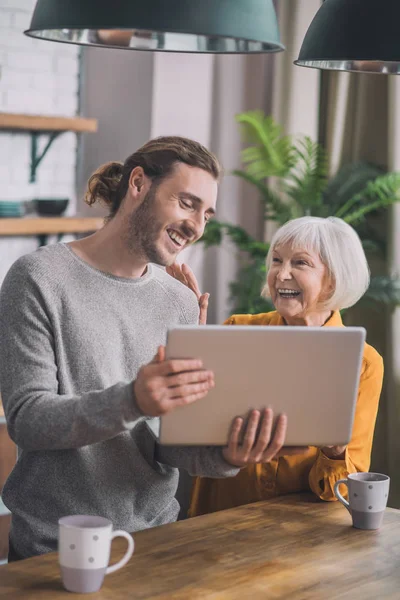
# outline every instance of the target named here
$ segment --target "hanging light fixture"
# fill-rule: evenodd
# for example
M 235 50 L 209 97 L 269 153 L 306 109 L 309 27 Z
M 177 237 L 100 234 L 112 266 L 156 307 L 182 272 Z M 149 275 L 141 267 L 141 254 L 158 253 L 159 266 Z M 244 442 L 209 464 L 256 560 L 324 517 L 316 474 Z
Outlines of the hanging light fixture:
M 305 36 L 296 65 L 321 69 L 370 73 L 391 74 L 400 74 L 400 36 L 399 32 L 400 16 L 400 0 L 325 0 L 315 16 Z
M 285 47 L 281 44 L 273 0 L 37 0 L 30 27 L 24 34 L 35 38 L 76 44 L 137 50 L 207 53 L 265 53 L 282 51 Z

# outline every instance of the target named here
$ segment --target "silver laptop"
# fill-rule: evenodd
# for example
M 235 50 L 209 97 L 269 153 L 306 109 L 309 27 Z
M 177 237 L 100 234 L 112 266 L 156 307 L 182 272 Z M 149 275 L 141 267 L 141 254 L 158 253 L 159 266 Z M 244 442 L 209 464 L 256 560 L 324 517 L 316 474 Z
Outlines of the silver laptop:
M 166 354 L 167 358 L 202 358 L 204 367 L 215 372 L 215 386 L 206 397 L 162 417 L 159 438 L 160 444 L 179 445 L 226 445 L 233 417 L 246 417 L 251 409 L 272 408 L 275 416 L 284 411 L 289 418 L 285 445 L 300 446 L 306 445 L 321 446 L 347 444 L 351 437 L 366 331 L 356 327 L 341 328 L 272 326 L 181 326 L 168 331 Z

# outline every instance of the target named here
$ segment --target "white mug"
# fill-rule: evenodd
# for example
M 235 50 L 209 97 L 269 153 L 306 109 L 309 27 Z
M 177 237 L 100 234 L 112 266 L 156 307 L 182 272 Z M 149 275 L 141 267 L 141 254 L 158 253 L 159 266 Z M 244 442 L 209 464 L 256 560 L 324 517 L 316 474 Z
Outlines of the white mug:
M 387 503 L 390 483 L 390 478 L 386 475 L 377 473 L 361 472 L 349 474 L 347 479 L 342 479 L 337 481 L 334 486 L 334 492 L 339 501 L 345 506 L 352 516 L 353 526 L 360 529 L 379 529 L 382 524 L 384 514 Z M 348 487 L 348 501 L 340 494 L 339 487 L 342 483 Z
M 58 548 L 61 573 L 64 586 L 68 591 L 80 593 L 88 593 L 98 591 L 102 585 L 104 576 L 121 568 L 128 562 L 134 551 L 134 542 L 132 536 L 123 530 L 112 531 L 112 521 L 102 517 L 83 515 L 72 515 L 59 519 L 59 541 Z M 109 566 L 111 542 L 114 538 L 119 536 L 124 537 L 128 542 L 128 548 L 123 558 L 114 565 Z

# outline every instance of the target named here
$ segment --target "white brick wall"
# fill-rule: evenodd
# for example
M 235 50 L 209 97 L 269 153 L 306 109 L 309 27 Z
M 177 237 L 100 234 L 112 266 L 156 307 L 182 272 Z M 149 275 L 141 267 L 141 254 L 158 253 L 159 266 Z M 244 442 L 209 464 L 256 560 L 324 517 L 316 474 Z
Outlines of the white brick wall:
M 48 115 L 73 116 L 77 114 L 78 107 L 79 67 L 79 50 L 77 46 L 32 39 L 22 34 L 28 28 L 36 0 L 0 0 L 0 112 Z M 24 133 L 12 134 L 0 130 L 0 179 L 1 183 L 0 200 L 26 200 L 33 196 L 48 197 L 70 197 L 70 203 L 67 214 L 74 214 L 76 205 L 75 190 L 75 177 L 77 138 L 74 133 L 64 133 L 57 138 L 39 166 L 37 173 L 37 184 L 29 185 L 30 163 L 30 136 Z M 20 256 L 35 249 L 38 245 L 35 238 L 0 238 L 0 284 L 12 263 Z M 40 148 L 47 142 L 44 138 L 40 143 Z

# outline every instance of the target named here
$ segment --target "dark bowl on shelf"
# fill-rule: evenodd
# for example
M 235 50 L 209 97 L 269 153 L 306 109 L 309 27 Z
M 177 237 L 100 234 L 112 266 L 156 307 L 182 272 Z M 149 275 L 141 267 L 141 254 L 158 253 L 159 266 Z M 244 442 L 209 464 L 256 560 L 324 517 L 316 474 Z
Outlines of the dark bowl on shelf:
M 53 199 L 49 198 L 49 199 L 40 198 L 33 200 L 33 204 L 37 213 L 42 216 L 59 216 L 63 214 L 68 206 L 69 200 L 68 198 Z

